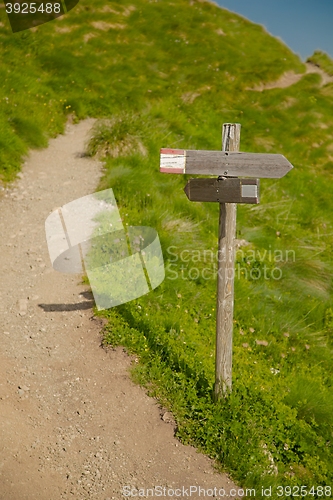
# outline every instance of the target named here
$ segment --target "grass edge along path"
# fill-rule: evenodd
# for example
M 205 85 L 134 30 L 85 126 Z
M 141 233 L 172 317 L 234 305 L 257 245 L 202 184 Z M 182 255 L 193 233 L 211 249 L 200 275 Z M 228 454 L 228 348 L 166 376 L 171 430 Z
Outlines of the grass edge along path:
M 105 177 L 100 188 L 113 187 L 118 194 L 124 219 L 129 224 L 146 224 L 158 229 L 165 253 L 167 276 L 165 283 L 149 295 L 105 313 L 110 321 L 106 331 L 105 343 L 121 344 L 140 357 L 142 364 L 135 370 L 136 378 L 176 414 L 179 436 L 186 442 L 190 442 L 220 461 L 235 478 L 247 486 L 303 483 L 305 479 L 327 484 L 330 473 L 326 464 L 330 464 L 330 432 L 332 403 L 331 380 L 328 376 L 332 350 L 321 347 L 323 330 L 319 336 L 302 317 L 311 302 L 317 311 L 322 299 L 311 297 L 305 287 L 299 300 L 294 295 L 302 280 L 295 280 L 302 267 L 302 258 L 297 262 L 285 260 L 281 267 L 287 276 L 279 285 L 273 280 L 252 280 L 241 275 L 236 280 L 236 294 L 234 360 L 234 393 L 229 399 L 217 406 L 212 405 L 211 395 L 213 380 L 215 283 L 214 278 L 214 261 L 210 259 L 208 265 L 212 278 L 208 281 L 202 278 L 204 269 L 207 276 L 207 262 L 202 259 L 208 248 L 214 249 L 217 214 L 213 207 L 206 210 L 202 204 L 189 205 L 182 192 L 186 179 L 164 179 L 159 172 L 153 173 L 147 165 L 158 164 L 156 152 L 151 158 L 140 154 L 109 158 Z M 248 268 L 255 275 L 266 266 L 267 272 L 274 270 L 274 258 L 252 258 L 263 251 L 250 245 L 239 254 L 237 263 L 238 269 Z M 144 125 L 147 117 L 138 118 L 141 136 L 148 152 L 158 141 L 155 135 L 166 133 L 159 130 L 161 123 Z M 108 140 L 106 129 L 102 133 L 102 146 L 106 143 L 111 155 L 120 149 L 111 125 Z M 135 118 L 131 117 L 127 124 L 129 133 L 121 138 L 122 147 L 135 136 Z M 297 309 L 302 301 L 306 301 L 297 318 L 293 310 L 286 317 L 286 308 L 294 302 Z M 246 299 L 251 306 L 247 314 L 241 302 Z M 265 220 L 259 218 L 261 232 L 266 233 Z M 330 308 L 326 312 L 326 328 L 330 328 Z M 327 360 L 325 369 L 319 368 L 324 352 Z M 98 142 L 98 131 L 92 140 L 94 151 Z M 126 123 L 126 117 L 121 116 L 122 128 Z M 134 168 L 136 172 L 135 180 L 130 180 Z M 147 141 L 149 129 L 155 131 Z M 289 250 L 282 245 L 281 255 Z M 279 230 L 274 238 L 280 243 Z M 174 200 L 175 208 L 170 207 L 170 200 Z M 269 248 L 269 243 L 260 244 Z

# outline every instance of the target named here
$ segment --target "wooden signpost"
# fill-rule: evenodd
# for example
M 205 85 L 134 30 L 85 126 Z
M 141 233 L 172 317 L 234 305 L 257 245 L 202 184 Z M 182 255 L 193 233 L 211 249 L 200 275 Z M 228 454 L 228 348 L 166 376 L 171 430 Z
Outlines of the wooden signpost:
M 277 154 L 267 154 L 245 153 L 239 152 L 241 124 L 223 124 L 222 145 L 222 151 L 205 151 L 170 149 L 161 149 L 160 166 L 160 171 L 164 173 L 214 175 L 219 178 L 200 178 L 190 179 L 184 189 L 186 195 L 190 201 L 205 202 L 218 202 L 220 206 L 218 244 L 217 308 L 216 325 L 216 352 L 214 396 L 216 401 L 232 391 L 232 343 L 234 292 L 234 259 L 235 255 L 234 242 L 236 231 L 236 203 L 259 203 L 259 178 L 280 178 L 287 174 L 293 167 L 283 155 Z M 247 177 L 242 180 L 238 177 Z
M 217 179 L 203 178 L 205 179 L 190 179 L 184 189 L 185 193 L 190 201 L 210 202 L 231 203 L 259 203 L 259 179 L 248 179 L 228 178 L 222 177 Z

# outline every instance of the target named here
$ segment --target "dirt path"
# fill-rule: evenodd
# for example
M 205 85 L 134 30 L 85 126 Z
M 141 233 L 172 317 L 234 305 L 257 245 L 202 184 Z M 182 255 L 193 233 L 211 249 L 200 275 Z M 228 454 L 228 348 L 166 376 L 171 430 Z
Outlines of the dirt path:
M 277 81 L 264 84 L 263 83 L 253 88 L 249 89 L 250 90 L 260 91 L 277 88 L 285 88 L 297 83 L 300 79 L 304 77 L 304 74 L 297 74 L 292 71 L 288 71 L 283 74 Z M 306 67 L 306 74 L 313 73 L 318 73 L 321 77 L 321 81 L 320 85 L 322 86 L 328 83 L 333 83 L 333 77 L 329 76 L 326 72 L 314 64 L 310 63 L 305 63 Z
M 204 488 L 229 488 L 234 486 L 225 476 L 215 473 L 211 461 L 192 448 L 181 445 L 174 437 L 174 427 L 167 414 L 162 420 L 160 410 L 154 399 L 148 397 L 142 389 L 131 382 L 127 371 L 132 361 L 121 349 L 105 351 L 100 346 L 101 322 L 93 317 L 91 296 L 80 282 L 80 276 L 60 274 L 53 270 L 49 260 L 44 231 L 45 219 L 54 208 L 93 191 L 101 174 L 101 163 L 81 156 L 86 136 L 94 121 L 87 120 L 75 125 L 68 125 L 66 134 L 51 140 L 48 149 L 32 152 L 22 171 L 21 178 L 0 198 L 1 262 L 0 315 L 1 319 L 0 380 L 0 499 L 5 500 L 122 499 L 122 487 L 127 485 L 139 488 L 197 486 Z

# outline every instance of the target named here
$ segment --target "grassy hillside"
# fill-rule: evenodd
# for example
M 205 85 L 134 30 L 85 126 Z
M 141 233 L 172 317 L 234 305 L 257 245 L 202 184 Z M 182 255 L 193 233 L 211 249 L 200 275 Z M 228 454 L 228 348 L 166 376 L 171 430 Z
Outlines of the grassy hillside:
M 141 359 L 134 376 L 176 414 L 179 438 L 195 445 L 213 457 L 244 486 L 281 485 L 329 485 L 333 478 L 332 434 L 333 382 L 331 366 L 333 343 L 332 260 L 333 206 L 330 183 L 333 177 L 332 114 L 333 85 L 320 86 L 320 76 L 311 73 L 291 87 L 260 92 L 247 90 L 257 84 L 276 80 L 284 71 L 304 72 L 304 64 L 283 45 L 258 26 L 206 2 L 179 0 L 175 2 L 138 0 L 109 2 L 81 0 L 78 6 L 66 16 L 34 30 L 11 35 L 5 18 L 1 27 L 0 152 L 1 175 L 4 180 L 12 179 L 27 148 L 45 146 L 48 138 L 62 131 L 67 113 L 78 119 L 91 115 L 101 119 L 88 148 L 90 154 L 106 155 L 106 172 L 99 188 L 113 187 L 124 221 L 132 225 L 149 225 L 159 231 L 166 264 L 166 278 L 162 285 L 146 296 L 103 313 L 110 319 L 104 342 L 125 345 Z M 215 406 L 211 400 L 214 372 L 217 225 L 218 205 L 189 202 L 182 191 L 188 177 L 159 174 L 159 147 L 198 149 L 221 149 L 221 123 L 238 122 L 242 123 L 241 151 L 283 153 L 295 167 L 283 180 L 261 180 L 261 204 L 237 207 L 237 237 L 243 241 L 236 260 L 233 373 L 233 395 Z M 311 492 L 313 499 L 324 495 L 317 489 Z

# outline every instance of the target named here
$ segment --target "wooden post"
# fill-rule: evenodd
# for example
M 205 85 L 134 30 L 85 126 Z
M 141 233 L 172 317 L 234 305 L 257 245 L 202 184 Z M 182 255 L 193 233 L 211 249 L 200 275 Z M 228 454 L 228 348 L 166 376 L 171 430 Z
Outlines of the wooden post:
M 214 397 L 215 401 L 227 395 L 232 389 L 232 345 L 233 323 L 234 289 L 234 259 L 235 255 L 234 242 L 236 231 L 236 203 L 220 203 L 219 227 L 218 242 L 218 266 L 217 289 L 216 335 L 216 352 L 215 375 Z M 222 138 L 222 151 L 239 152 L 241 124 L 224 124 Z

